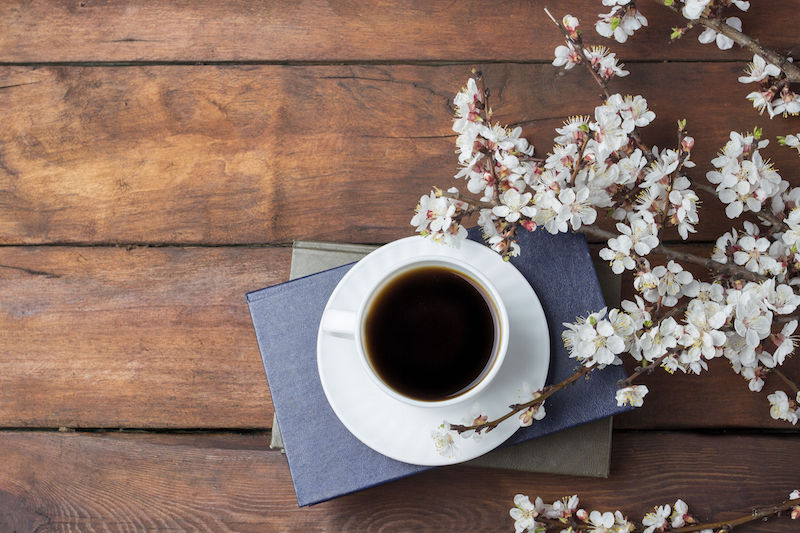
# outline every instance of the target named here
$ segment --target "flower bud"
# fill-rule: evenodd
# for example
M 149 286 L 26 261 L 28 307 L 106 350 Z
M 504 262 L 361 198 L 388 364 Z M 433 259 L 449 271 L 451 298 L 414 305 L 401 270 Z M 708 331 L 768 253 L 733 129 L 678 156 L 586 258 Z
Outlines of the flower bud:
M 799 518 L 800 518 L 800 506 L 796 506 L 792 508 L 791 515 L 791 519 L 795 520 Z
M 685 136 L 681 141 L 681 145 L 682 149 L 686 152 L 691 152 L 692 149 L 694 145 L 694 138 L 690 136 Z
M 565 15 L 562 20 L 562 24 L 572 39 L 577 39 L 579 32 L 579 20 L 575 17 L 571 15 Z
M 589 516 L 586 510 L 584 509 L 578 509 L 576 513 L 576 517 L 580 520 L 585 521 L 587 521 Z

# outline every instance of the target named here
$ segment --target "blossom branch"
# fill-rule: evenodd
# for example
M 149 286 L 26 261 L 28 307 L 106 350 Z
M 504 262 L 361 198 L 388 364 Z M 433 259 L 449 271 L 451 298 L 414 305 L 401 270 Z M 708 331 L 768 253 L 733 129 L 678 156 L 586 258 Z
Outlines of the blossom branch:
M 609 99 L 610 95 L 607 86 L 607 82 L 601 78 L 597 71 L 593 68 L 591 59 L 586 52 L 583 46 L 582 39 L 578 33 L 574 39 L 572 36 L 563 25 L 556 20 L 547 8 L 543 8 L 545 12 L 551 20 L 559 29 L 567 40 L 570 43 L 577 47 L 582 59 L 581 63 L 585 66 L 602 91 L 605 99 Z
M 469 195 L 453 188 L 422 197 L 411 222 L 420 234 L 455 246 L 468 233 L 461 223 L 466 215 L 480 211 L 477 221 L 490 248 L 508 259 L 520 253 L 517 232 L 543 230 L 553 234 L 577 232 L 608 243 L 598 254 L 610 262 L 614 273 L 634 270 L 635 301 L 621 301 L 621 309 L 603 309 L 565 325 L 562 337 L 571 356 L 585 368 L 563 383 L 540 390 L 528 402 L 510 405 L 508 413 L 490 423 L 484 414 L 462 425 L 443 424 L 435 437 L 439 451 L 451 449 L 450 432 L 488 431 L 522 410 L 521 425 L 544 416 L 543 400 L 593 368 L 621 364 L 625 353 L 643 362 L 616 392 L 617 403 L 641 406 L 648 387 L 632 383 L 645 372 L 664 366 L 666 370 L 698 373 L 708 369 L 706 361 L 722 355 L 731 361 L 734 371 L 749 380 L 750 390 L 761 391 L 764 376 L 783 363 L 796 346 L 797 311 L 800 299 L 794 287 L 800 279 L 800 187 L 792 187 L 758 151 L 767 144 L 759 129 L 743 133 L 731 132 L 729 141 L 711 162 L 715 169 L 705 176 L 717 189 L 700 184 L 700 188 L 718 197 L 732 220 L 748 210 L 758 214 L 767 232 L 750 222 L 719 237 L 711 257 L 703 257 L 664 245 L 660 230 L 674 226 L 685 241 L 698 223 L 696 186 L 683 170 L 696 166 L 690 157 L 695 140 L 686 134 L 686 120 L 678 120 L 677 149 L 647 147 L 638 132 L 656 118 L 642 96 L 609 95 L 607 80 L 629 74 L 605 46 L 583 47 L 578 19 L 567 14 L 560 23 L 547 13 L 567 41 L 555 49 L 554 65 L 569 69 L 582 62 L 607 97 L 591 114 L 570 116 L 556 132 L 554 150 L 545 157 L 533 157 L 534 148 L 521 134 L 521 127 L 510 128 L 490 122 L 489 93 L 479 72 L 456 96 L 453 130 L 459 134 L 456 143 L 461 168 L 454 177 L 465 179 Z M 598 25 L 619 35 L 645 23 L 632 3 L 603 16 Z M 770 396 L 771 415 L 796 423 L 800 417 L 797 401 L 778 390 Z M 684 270 L 681 262 L 701 266 L 711 274 L 705 281 Z M 601 212 L 616 222 L 616 233 L 594 226 Z M 668 261 L 651 267 L 652 254 Z M 753 66 L 750 78 L 759 72 Z
M 673 249 L 660 244 L 651 250 L 654 253 L 663 255 L 669 258 L 686 262 L 702 266 L 712 272 L 750 281 L 760 282 L 770 278 L 748 270 L 735 264 L 727 263 L 720 263 L 712 259 Z M 579 232 L 591 237 L 606 240 L 617 237 L 617 235 L 611 232 L 598 228 L 586 226 L 581 226 Z
M 495 428 L 501 423 L 517 413 L 531 409 L 535 410 L 543 404 L 545 400 L 560 390 L 565 388 L 593 371 L 597 367 L 583 367 L 561 382 L 556 384 L 547 386 L 533 395 L 533 399 L 524 403 L 513 404 L 509 406 L 509 412 L 498 418 L 493 420 L 471 425 L 465 425 L 451 424 L 450 429 L 459 433 L 473 430 L 479 432 L 484 431 L 488 432 Z
M 669 533 L 685 533 L 698 532 L 703 530 L 722 531 L 729 531 L 735 527 L 740 525 L 774 516 L 778 516 L 782 513 L 797 507 L 798 503 L 796 500 L 785 500 L 780 503 L 752 510 L 751 512 L 731 520 L 720 521 L 701 524 L 690 525 L 675 529 L 671 529 Z
M 763 45 L 755 39 L 725 23 L 722 19 L 706 17 L 702 15 L 695 21 L 706 27 L 733 40 L 738 45 L 762 57 L 768 62 L 776 65 L 784 72 L 789 82 L 796 83 L 800 82 L 800 67 L 789 61 L 787 57 Z M 658 4 L 667 8 L 681 15 L 681 10 L 674 5 L 668 5 L 662 0 L 653 0 Z
M 626 533 L 638 530 L 637 524 L 626 517 L 618 510 L 614 512 L 589 511 L 579 507 L 580 502 L 577 495 L 565 497 L 550 504 L 546 504 L 537 496 L 533 503 L 526 495 L 518 494 L 514 497 L 515 507 L 508 512 L 515 521 L 516 532 L 534 532 L 538 533 L 553 532 L 591 533 L 606 532 Z M 689 512 L 688 505 L 680 498 L 672 505 L 657 506 L 652 512 L 646 514 L 641 521 L 642 528 L 647 533 L 660 532 L 664 533 L 727 532 L 741 525 L 755 521 L 778 517 L 790 510 L 789 517 L 793 520 L 800 518 L 800 491 L 794 490 L 789 494 L 789 498 L 774 504 L 753 509 L 746 514 L 727 520 L 701 523 Z
M 676 352 L 672 351 L 667 351 L 666 353 L 646 365 L 642 365 L 636 368 L 634 372 L 627 378 L 618 384 L 618 388 L 622 388 L 630 386 L 634 383 L 637 378 L 646 373 L 650 374 L 654 372 L 667 358 L 676 356 Z
M 492 202 L 481 199 L 476 196 L 470 195 L 460 192 L 456 193 L 442 190 L 438 187 L 434 187 L 434 194 L 438 197 L 447 198 L 464 202 L 478 208 L 483 208 L 490 209 L 498 204 L 493 201 Z
M 781 231 L 781 232 L 789 230 L 789 226 L 782 220 L 774 214 L 768 208 L 756 213 L 757 216 L 772 226 L 772 232 Z M 712 186 L 702 183 L 696 183 L 695 187 L 713 196 L 718 194 L 717 190 Z

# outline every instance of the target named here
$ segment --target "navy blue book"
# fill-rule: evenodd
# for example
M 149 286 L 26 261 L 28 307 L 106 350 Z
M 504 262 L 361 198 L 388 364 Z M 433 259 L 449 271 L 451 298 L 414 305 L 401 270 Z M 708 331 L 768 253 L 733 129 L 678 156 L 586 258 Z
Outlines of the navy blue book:
M 343 426 L 329 405 L 318 376 L 316 348 L 318 326 L 328 297 L 352 264 L 329 270 L 249 293 L 247 298 L 299 505 L 310 505 L 427 470 L 432 467 L 407 464 L 388 458 L 361 443 Z M 551 358 L 547 384 L 561 381 L 574 372 L 577 362 L 570 359 L 561 339 L 562 325 L 603 307 L 604 301 L 586 242 L 582 235 L 564 234 L 552 235 L 544 231 L 520 233 L 522 253 L 511 261 L 533 287 L 542 305 L 550 332 Z M 520 428 L 503 446 L 511 445 L 616 414 L 629 409 L 618 407 L 615 401 L 616 383 L 625 377 L 624 368 L 617 366 L 593 372 L 589 380 L 582 380 L 547 400 L 547 417 L 526 428 Z M 480 242 L 478 229 L 472 229 L 469 238 Z

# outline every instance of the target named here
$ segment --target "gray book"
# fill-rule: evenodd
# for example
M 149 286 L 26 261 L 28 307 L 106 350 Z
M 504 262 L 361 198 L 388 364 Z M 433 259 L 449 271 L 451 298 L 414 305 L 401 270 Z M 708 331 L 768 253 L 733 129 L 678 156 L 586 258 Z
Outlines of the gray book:
M 536 439 L 527 441 L 511 446 L 494 450 L 465 464 L 476 466 L 519 470 L 523 471 L 598 477 L 607 477 L 609 472 L 612 428 L 612 418 L 608 417 Z M 290 279 L 295 279 L 356 261 L 376 248 L 373 246 L 302 241 L 296 241 L 293 245 Z M 596 263 L 595 266 L 605 300 L 609 306 L 618 306 L 620 290 L 620 279 L 612 273 L 605 263 Z M 283 444 L 277 420 L 274 416 L 273 421 L 271 448 L 283 450 Z

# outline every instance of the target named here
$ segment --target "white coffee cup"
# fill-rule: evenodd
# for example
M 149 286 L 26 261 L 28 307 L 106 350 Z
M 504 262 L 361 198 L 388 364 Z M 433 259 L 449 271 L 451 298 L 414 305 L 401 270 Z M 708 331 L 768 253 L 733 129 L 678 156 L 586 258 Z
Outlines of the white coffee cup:
M 365 291 L 366 295 L 356 310 L 344 309 L 326 309 L 321 320 L 321 329 L 327 333 L 352 339 L 355 345 L 357 354 L 365 371 L 376 385 L 386 394 L 400 401 L 419 407 L 441 407 L 463 402 L 472 399 L 487 387 L 497 374 L 506 355 L 509 339 L 509 321 L 506 308 L 496 287 L 479 270 L 463 261 L 440 256 L 418 256 L 396 264 L 380 277 Z M 445 269 L 468 281 L 484 299 L 491 313 L 494 332 L 493 345 L 486 364 L 467 387 L 456 394 L 443 399 L 427 400 L 417 399 L 398 391 L 383 379 L 370 361 L 366 346 L 365 331 L 372 307 L 384 288 L 405 274 L 432 267 Z

